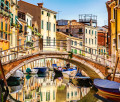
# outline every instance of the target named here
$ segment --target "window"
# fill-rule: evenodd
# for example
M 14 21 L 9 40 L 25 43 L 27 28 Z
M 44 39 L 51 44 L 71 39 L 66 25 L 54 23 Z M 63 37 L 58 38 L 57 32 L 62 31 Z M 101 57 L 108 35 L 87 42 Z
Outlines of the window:
M 1 28 L 3 31 L 3 22 L 1 22 Z
M 41 101 L 43 101 L 42 94 L 42 92 L 40 92 Z
M 95 46 L 96 44 L 96 38 L 95 40 Z
M 91 53 L 91 48 L 89 48 L 89 53 Z
M 55 44 L 55 37 L 54 39 L 54 46 Z
M 30 19 L 30 26 L 32 26 L 32 21 Z
M 27 26 L 28 24 L 28 18 L 27 20 Z
M 44 29 L 44 21 L 42 19 L 41 24 L 41 29 Z
M 47 23 L 47 31 L 48 29 L 48 21 Z
M 55 24 L 54 23 L 54 33 L 56 28 Z
M 67 97 L 69 100 L 69 93 L 67 93 Z
M 95 30 L 95 38 L 97 34 L 97 33 Z
M 44 11 L 42 11 L 42 15 L 44 15 Z
M 87 47 L 85 51 L 87 52 Z
M 54 15 L 55 20 L 56 19 L 56 15 Z
M 89 33 L 90 35 L 90 31 L 89 29 Z
M 106 53 L 104 48 L 104 55 Z
M 9 3 L 10 2 L 6 1 L 6 8 L 8 11 L 9 7 Z
M 5 24 L 5 29 L 7 32 L 7 24 Z
M 101 54 L 103 54 L 103 49 L 101 49 Z
M 75 93 L 75 96 L 77 96 L 77 90 Z
M 114 7 L 113 11 L 114 9 L 113 14 L 113 19 L 115 19 L 115 13 L 116 11 Z
M 7 33 L 5 33 L 5 38 L 7 41 Z
M 48 14 L 46 15 L 50 17 L 50 13 L 46 13 Z
M 49 30 L 51 30 L 51 23 L 49 21 Z
M 80 46 L 82 46 L 82 42 L 80 42 Z
M 87 43 L 87 37 L 86 39 L 86 45 Z
M 91 42 L 89 37 L 89 39 L 89 45 Z
M 92 45 L 93 43 L 93 38 L 92 40 Z
M 75 43 L 75 46 L 77 46 L 77 41 L 73 42 Z
M 55 100 L 55 91 L 53 91 L 53 100 Z
M 73 97 L 73 92 L 71 92 L 71 96 Z
M 73 41 L 71 41 L 72 46 L 73 45 Z
M 74 53 L 77 54 L 77 49 L 74 49 Z
M 100 53 L 100 48 L 99 50 L 99 55 Z
M 82 28 L 80 28 L 79 31 L 80 34 L 82 32 Z
M 86 35 L 87 33 L 87 28 L 86 30 Z
M 15 24 L 17 24 L 17 21 L 18 17 L 16 15 L 15 17 Z
M 79 52 L 81 54 L 82 54 L 80 49 Z
M 1 7 L 4 8 L 4 0 L 1 0 Z
M 92 31 L 92 36 L 93 34 L 93 29 Z
M 3 32 L 1 32 L 1 38 L 3 38 Z

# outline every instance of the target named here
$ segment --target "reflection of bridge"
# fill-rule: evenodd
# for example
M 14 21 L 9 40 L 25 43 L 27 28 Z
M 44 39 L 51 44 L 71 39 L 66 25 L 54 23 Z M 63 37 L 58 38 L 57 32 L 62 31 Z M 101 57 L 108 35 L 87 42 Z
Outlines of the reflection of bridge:
M 66 41 L 62 41 L 43 42 L 43 40 L 41 39 L 38 41 L 32 42 L 32 46 L 27 47 L 26 45 L 22 45 L 3 51 L 1 51 L 0 56 L 1 54 L 1 59 L 5 75 L 6 75 L 6 79 L 7 78 L 12 74 L 18 69 L 25 65 L 26 64 L 30 63 L 37 60 L 47 58 L 52 58 L 61 59 L 67 61 L 76 65 L 80 68 L 84 70 L 90 77 L 95 78 L 99 78 L 99 77 L 103 78 L 108 74 L 106 66 L 107 66 L 106 63 L 109 63 L 104 54 L 104 57 L 100 57 L 102 56 L 92 54 L 92 52 L 90 53 L 87 52 L 83 49 L 76 48 L 77 49 L 82 51 L 82 54 L 77 53 L 73 54 L 72 59 L 71 57 L 70 59 L 71 54 L 67 52 L 71 51 L 71 47 L 72 48 L 76 49 L 74 48 L 76 47 L 72 46 L 71 45 L 71 40 L 69 39 Z M 85 54 L 90 56 L 89 57 L 85 56 Z M 54 44 L 51 44 L 52 43 Z

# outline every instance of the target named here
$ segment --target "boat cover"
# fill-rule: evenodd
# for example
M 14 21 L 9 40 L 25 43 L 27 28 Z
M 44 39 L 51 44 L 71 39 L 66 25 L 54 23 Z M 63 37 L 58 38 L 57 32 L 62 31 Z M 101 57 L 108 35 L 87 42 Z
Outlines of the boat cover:
M 98 79 L 94 79 L 94 85 L 100 87 L 105 88 L 107 88 L 112 89 L 110 88 L 115 89 L 119 89 L 120 87 L 120 83 L 108 80 Z

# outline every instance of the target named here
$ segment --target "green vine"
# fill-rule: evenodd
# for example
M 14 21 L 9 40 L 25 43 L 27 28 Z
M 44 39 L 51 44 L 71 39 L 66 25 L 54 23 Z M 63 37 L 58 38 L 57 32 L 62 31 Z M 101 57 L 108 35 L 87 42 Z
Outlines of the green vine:
M 73 52 L 69 51 L 68 54 L 69 52 L 69 57 L 72 58 L 73 56 Z

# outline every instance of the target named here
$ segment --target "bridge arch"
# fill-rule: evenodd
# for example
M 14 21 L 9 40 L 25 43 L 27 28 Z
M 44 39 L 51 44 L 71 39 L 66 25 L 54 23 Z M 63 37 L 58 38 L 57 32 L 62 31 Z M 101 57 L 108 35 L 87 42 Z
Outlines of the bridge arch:
M 35 53 L 33 56 L 33 54 L 25 56 L 21 56 L 20 58 L 13 60 L 9 62 L 7 62 L 3 64 L 3 68 L 6 69 L 9 67 L 9 71 L 5 73 L 6 77 L 7 78 L 11 76 L 11 74 L 12 74 L 17 70 L 26 64 L 30 63 L 34 61 L 46 58 L 54 58 L 63 60 L 68 61 L 73 64 L 77 66 L 86 72 L 90 77 L 94 79 L 95 78 L 101 78 L 103 79 L 105 75 L 106 74 L 104 74 L 95 66 L 91 64 L 84 59 L 82 59 L 82 57 L 74 55 L 73 58 L 70 59 L 69 56 L 69 54 L 65 52 L 37 52 L 39 53 Z M 105 67 L 106 66 L 98 65 L 99 66 Z

